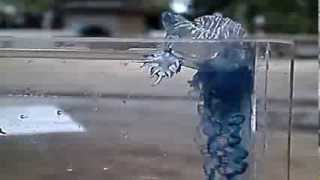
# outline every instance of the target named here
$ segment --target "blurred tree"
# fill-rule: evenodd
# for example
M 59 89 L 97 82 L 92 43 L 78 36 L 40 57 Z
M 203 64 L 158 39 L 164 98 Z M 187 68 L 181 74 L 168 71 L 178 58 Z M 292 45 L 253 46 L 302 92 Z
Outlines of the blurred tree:
M 145 19 L 147 20 L 145 20 L 148 27 L 148 28 L 155 29 L 161 29 L 162 24 L 161 23 L 161 19 L 160 14 L 164 11 L 168 10 L 169 8 L 169 0 L 141 0 L 141 3 L 143 7 L 146 16 Z
M 272 33 L 317 33 L 318 21 L 317 23 L 318 3 L 314 0 L 236 0 L 193 0 L 191 13 L 186 15 L 188 16 L 194 17 L 218 11 L 239 21 L 246 25 L 250 32 L 255 32 L 257 26 L 255 20 L 259 17 L 263 17 L 264 23 L 263 29 L 267 32 Z M 2 3 L 16 6 L 20 12 L 42 12 L 47 10 L 52 7 L 53 4 L 58 4 L 68 0 L 0 0 L 0 3 Z M 140 0 L 146 14 L 148 23 L 157 28 L 159 27 L 159 21 L 160 13 L 165 10 L 170 10 L 168 5 L 170 0 Z
M 266 31 L 269 32 L 297 33 L 301 32 L 308 33 L 317 33 L 317 2 L 313 0 L 281 0 L 281 3 L 277 0 L 271 0 L 259 1 L 251 0 L 248 4 L 247 18 L 251 19 L 257 15 L 263 15 L 266 19 Z M 251 20 L 249 24 L 251 29 L 253 29 L 254 25 Z
M 249 31 L 254 32 L 256 28 L 255 19 L 257 16 L 264 17 L 265 21 L 264 28 L 266 32 L 275 33 L 317 33 L 317 2 L 314 0 L 262 0 L 194 0 L 193 2 L 194 12 L 195 16 L 211 13 L 217 11 L 221 12 L 226 15 L 234 18 L 247 25 Z
M 217 10 L 221 10 L 231 5 L 231 4 L 233 0 L 193 0 L 193 11 L 194 16 L 198 16 L 208 14 L 212 14 L 212 10 L 219 11 Z
M 141 0 L 141 3 L 143 7 L 145 12 L 150 15 L 159 15 L 159 13 L 164 12 L 162 11 L 168 10 L 169 6 L 169 0 Z
M 29 12 L 41 12 L 47 10 L 49 7 L 50 3 L 51 3 L 55 0 L 0 0 L 2 2 L 6 4 L 8 4 L 16 6 L 20 11 Z
M 34 12 L 41 12 L 47 10 L 49 7 L 50 0 L 19 0 L 23 2 L 23 6 L 25 10 L 25 11 Z

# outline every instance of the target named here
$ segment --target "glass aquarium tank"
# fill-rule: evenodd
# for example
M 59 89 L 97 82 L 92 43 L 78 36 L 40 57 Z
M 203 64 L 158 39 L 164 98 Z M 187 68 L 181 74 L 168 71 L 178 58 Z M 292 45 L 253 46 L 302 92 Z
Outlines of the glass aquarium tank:
M 0 175 L 0 179 L 21 180 L 67 180 L 73 179 L 156 180 L 160 179 L 177 180 L 261 180 L 266 179 L 282 180 L 290 177 L 290 149 L 293 84 L 293 45 L 291 41 L 246 39 L 236 40 L 171 40 L 80 38 L 33 39 L 4 37 L 0 39 Z M 281 111 L 281 116 L 273 116 L 274 109 Z M 155 63 L 164 58 L 163 64 Z M 166 50 L 169 43 L 171 48 Z

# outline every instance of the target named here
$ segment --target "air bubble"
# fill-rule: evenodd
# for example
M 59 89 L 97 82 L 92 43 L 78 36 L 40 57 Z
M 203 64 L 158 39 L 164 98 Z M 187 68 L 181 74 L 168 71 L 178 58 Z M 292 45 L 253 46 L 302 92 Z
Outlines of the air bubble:
M 19 117 L 21 119 L 25 119 L 29 117 L 23 114 L 22 113 Z
M 63 111 L 61 110 L 57 110 L 56 114 L 59 116 L 61 116 L 63 113 Z

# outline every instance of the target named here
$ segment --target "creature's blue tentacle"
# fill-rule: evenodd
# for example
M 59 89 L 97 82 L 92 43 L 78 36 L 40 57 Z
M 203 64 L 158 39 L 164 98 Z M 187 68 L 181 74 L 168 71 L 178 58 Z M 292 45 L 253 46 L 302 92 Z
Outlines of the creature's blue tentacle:
M 216 64 L 203 64 L 204 69 L 200 68 L 191 82 L 192 86 L 199 90 L 202 97 L 202 106 L 201 120 L 199 125 L 201 133 L 206 136 L 207 142 L 205 148 L 202 152 L 205 152 L 206 161 L 204 165 L 204 170 L 207 180 L 236 180 L 241 175 L 245 173 L 249 165 L 247 161 L 249 154 L 249 147 L 247 143 L 250 139 L 249 133 L 242 133 L 250 131 L 249 127 L 251 116 L 251 99 L 253 80 L 252 64 L 251 63 L 240 65 L 232 69 L 222 68 Z M 228 58 L 234 58 L 241 59 L 239 54 L 235 53 L 234 56 L 225 56 L 226 59 L 219 59 L 223 61 L 233 62 Z M 253 62 L 253 58 L 254 48 L 250 49 L 251 56 L 246 56 L 244 60 L 249 62 Z M 229 53 L 240 52 L 235 49 L 230 48 L 227 53 Z

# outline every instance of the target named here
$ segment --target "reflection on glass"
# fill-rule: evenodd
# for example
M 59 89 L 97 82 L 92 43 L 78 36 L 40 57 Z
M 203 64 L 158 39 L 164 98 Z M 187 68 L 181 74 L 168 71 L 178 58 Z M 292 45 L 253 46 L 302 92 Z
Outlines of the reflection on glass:
M 74 132 L 85 132 L 85 128 L 76 122 L 66 113 L 65 113 L 60 109 L 54 106 L 46 105 L 37 106 L 33 105 L 31 106 L 13 106 L 1 107 L 0 112 L 1 116 L 0 117 L 1 129 L 7 136 L 14 135 L 27 135 L 42 134 L 51 133 Z

